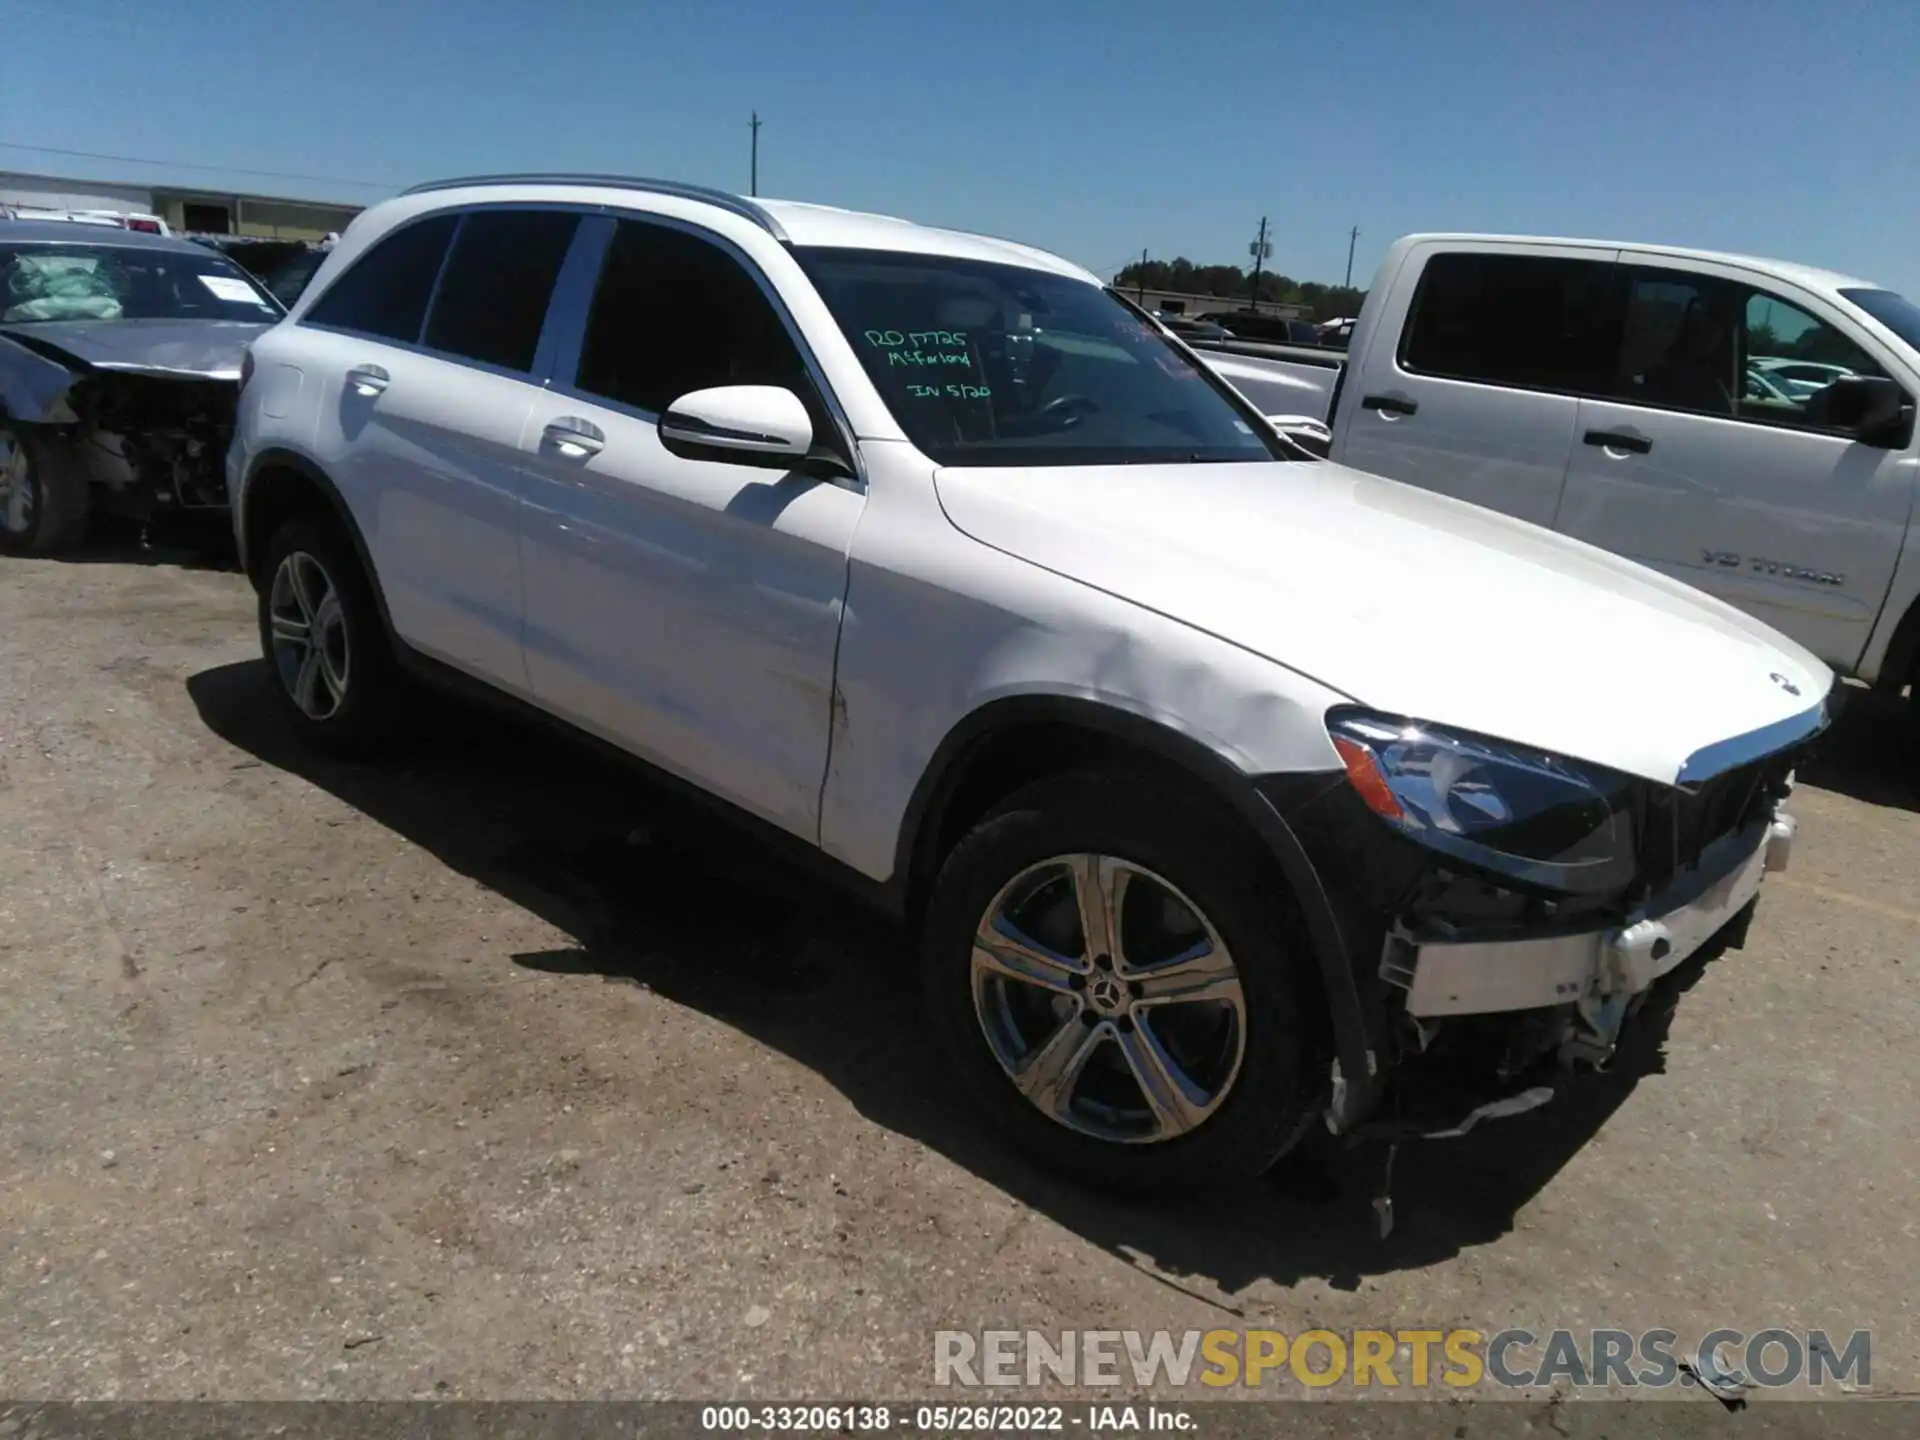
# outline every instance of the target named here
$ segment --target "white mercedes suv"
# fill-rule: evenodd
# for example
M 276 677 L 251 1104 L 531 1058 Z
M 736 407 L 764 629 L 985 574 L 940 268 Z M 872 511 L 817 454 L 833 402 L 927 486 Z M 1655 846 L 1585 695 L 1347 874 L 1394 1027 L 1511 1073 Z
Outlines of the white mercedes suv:
M 1032 1154 L 1099 1184 L 1146 1187 L 1259 1172 L 1322 1117 L 1336 1133 L 1369 1134 L 1399 1076 L 1394 1135 L 1553 1093 L 1527 1081 L 1608 1054 L 1655 981 L 1724 930 L 1737 946 L 1766 870 L 1786 861 L 1792 764 L 1823 725 L 1833 675 L 1811 654 L 1731 607 L 1580 542 L 1452 500 L 1313 459 L 1093 274 L 1031 247 L 869 215 L 624 178 L 531 175 L 428 184 L 359 216 L 288 317 L 252 345 L 227 473 L 277 702 L 312 745 L 362 752 L 397 730 L 413 685 L 450 682 L 543 714 L 715 799 L 909 923 L 934 1031 L 966 1088 Z M 1473 1083 L 1445 1092 L 1406 1082 L 1437 1051 Z

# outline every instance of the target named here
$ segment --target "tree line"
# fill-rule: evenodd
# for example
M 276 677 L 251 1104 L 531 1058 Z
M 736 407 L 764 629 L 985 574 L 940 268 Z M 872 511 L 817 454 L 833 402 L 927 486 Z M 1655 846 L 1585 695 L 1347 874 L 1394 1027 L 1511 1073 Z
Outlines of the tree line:
M 1158 289 L 1190 294 L 1218 296 L 1244 305 L 1250 297 L 1250 271 L 1231 265 L 1197 265 L 1182 256 L 1171 260 L 1151 260 L 1131 263 L 1114 276 L 1114 286 L 1123 291 L 1133 288 Z M 1303 306 L 1316 321 L 1357 316 L 1365 291 L 1347 286 L 1331 286 L 1313 282 L 1298 282 L 1287 276 L 1263 270 L 1259 278 L 1259 300 Z

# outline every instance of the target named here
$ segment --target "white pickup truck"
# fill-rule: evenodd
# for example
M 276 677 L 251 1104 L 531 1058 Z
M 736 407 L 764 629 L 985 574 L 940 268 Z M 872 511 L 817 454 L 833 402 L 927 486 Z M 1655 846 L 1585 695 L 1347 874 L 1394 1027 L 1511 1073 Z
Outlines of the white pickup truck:
M 1915 396 L 1920 394 L 1920 307 L 1885 288 L 1806 267 L 1745 257 L 1621 243 L 1467 235 L 1414 235 L 1394 244 L 1370 289 L 1347 353 L 1226 341 L 1195 344 L 1203 359 L 1268 415 L 1298 417 L 1288 429 L 1340 463 L 1478 503 L 1642 562 L 1733 603 L 1801 642 L 1833 667 L 1897 695 L 1920 678 L 1920 526 L 1916 526 Z

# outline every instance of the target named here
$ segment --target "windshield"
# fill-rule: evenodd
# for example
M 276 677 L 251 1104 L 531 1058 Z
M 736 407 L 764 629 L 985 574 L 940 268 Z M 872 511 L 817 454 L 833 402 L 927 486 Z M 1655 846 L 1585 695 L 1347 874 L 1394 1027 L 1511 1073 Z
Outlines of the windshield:
M 1897 293 L 1884 289 L 1843 289 L 1839 293 L 1891 330 L 1910 346 L 1920 351 L 1920 308 Z
M 281 309 L 245 272 L 214 252 L 201 255 L 169 250 L 74 243 L 0 244 L 0 323 L 22 323 L 87 319 L 191 319 L 269 321 L 277 318 Z
M 1264 433 L 1258 416 L 1136 313 L 1094 284 L 1027 268 L 909 253 L 802 247 L 796 252 L 904 432 L 934 462 L 948 466 L 1031 466 L 1200 461 L 1269 461 L 1292 453 Z

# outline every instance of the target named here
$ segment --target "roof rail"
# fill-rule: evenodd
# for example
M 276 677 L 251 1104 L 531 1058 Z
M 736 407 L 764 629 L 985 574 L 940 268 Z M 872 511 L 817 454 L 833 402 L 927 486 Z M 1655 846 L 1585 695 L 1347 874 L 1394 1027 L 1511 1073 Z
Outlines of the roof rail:
M 718 189 L 682 182 L 643 177 L 570 173 L 515 173 L 468 176 L 416 184 L 401 193 L 407 195 L 484 185 L 527 184 L 573 185 L 618 188 L 695 200 L 721 208 L 752 222 L 783 242 L 788 238 L 784 230 L 769 212 L 749 199 Z

